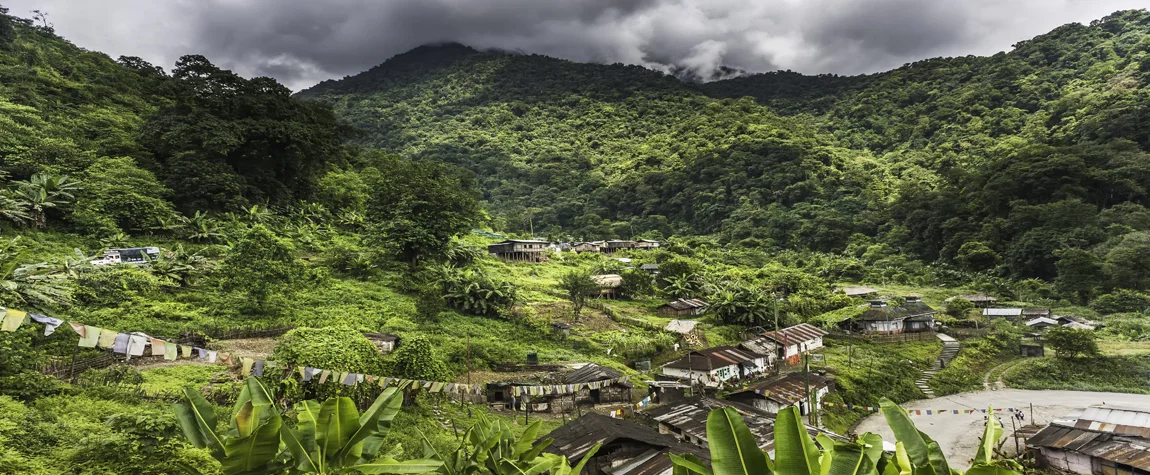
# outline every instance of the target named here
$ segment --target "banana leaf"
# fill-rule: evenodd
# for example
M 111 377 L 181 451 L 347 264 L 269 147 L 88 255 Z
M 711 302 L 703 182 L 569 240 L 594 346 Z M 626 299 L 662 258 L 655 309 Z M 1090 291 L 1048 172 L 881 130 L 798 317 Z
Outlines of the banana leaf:
M 777 416 L 774 435 L 775 439 L 775 469 L 777 473 L 785 475 L 819 475 L 821 471 L 820 454 L 801 420 L 801 416 L 797 407 L 792 406 L 780 410 Z
M 213 454 L 224 455 L 223 442 L 216 433 L 217 420 L 213 406 L 205 400 L 199 392 L 191 388 L 183 388 L 186 400 L 175 405 L 178 420 L 184 434 L 190 443 L 197 448 L 208 448 Z

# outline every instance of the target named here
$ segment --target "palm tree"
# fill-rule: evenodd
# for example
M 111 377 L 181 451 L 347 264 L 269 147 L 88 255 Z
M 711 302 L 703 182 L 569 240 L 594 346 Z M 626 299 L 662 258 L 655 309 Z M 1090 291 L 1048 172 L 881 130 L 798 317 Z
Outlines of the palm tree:
M 46 226 L 46 213 L 48 209 L 56 208 L 75 199 L 73 192 L 80 190 L 80 182 L 69 178 L 67 175 L 54 175 L 42 172 L 34 174 L 28 181 L 16 181 L 16 195 L 27 204 L 33 227 L 42 228 Z
M 188 239 L 200 242 L 217 242 L 225 237 L 218 223 L 204 212 L 196 211 L 194 215 L 190 217 L 181 217 L 180 219 L 185 226 Z
M 71 288 L 67 284 L 66 276 L 55 269 L 51 265 L 44 263 L 22 265 L 9 261 L 0 268 L 0 298 L 5 306 L 14 305 L 25 305 L 35 308 L 49 308 L 69 303 L 72 296 Z

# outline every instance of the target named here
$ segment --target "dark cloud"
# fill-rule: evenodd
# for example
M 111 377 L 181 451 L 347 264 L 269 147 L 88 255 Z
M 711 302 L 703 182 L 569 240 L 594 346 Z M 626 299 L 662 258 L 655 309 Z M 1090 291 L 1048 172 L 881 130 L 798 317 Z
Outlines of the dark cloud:
M 47 10 L 58 31 L 81 46 L 118 55 L 137 55 L 168 68 L 180 54 L 198 53 L 245 76 L 270 75 L 297 89 L 327 78 L 353 74 L 422 44 L 455 41 L 475 46 L 540 53 L 578 61 L 621 62 L 667 71 L 688 70 L 707 77 L 721 65 L 754 72 L 782 69 L 811 73 L 853 74 L 880 71 L 925 58 L 944 55 L 989 54 L 1068 22 L 1087 22 L 1120 9 L 1145 7 L 1145 0 L 101 0 L 0 0 L 19 15 L 36 8 Z

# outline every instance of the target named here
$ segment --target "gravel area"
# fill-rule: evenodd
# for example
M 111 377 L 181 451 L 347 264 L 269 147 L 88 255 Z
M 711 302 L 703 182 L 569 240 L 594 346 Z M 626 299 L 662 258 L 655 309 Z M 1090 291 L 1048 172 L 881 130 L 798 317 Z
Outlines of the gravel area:
M 983 409 L 989 406 L 997 408 L 1025 408 L 1026 424 L 1045 424 L 1091 405 L 1108 404 L 1150 408 L 1150 395 L 1080 391 L 1000 389 L 996 391 L 986 391 L 963 393 L 926 400 L 913 401 L 902 406 L 907 409 Z M 938 442 L 943 449 L 952 467 L 965 470 L 977 451 L 977 445 L 984 426 L 983 413 L 928 415 L 912 416 L 912 420 L 920 430 Z M 893 435 L 881 414 L 873 414 L 863 419 L 855 429 L 856 433 L 871 432 L 881 434 L 885 439 L 893 441 Z M 1013 431 L 1008 413 L 1004 411 L 1001 417 L 1005 430 L 1003 450 L 1009 453 L 1014 453 L 1014 441 L 1010 437 Z M 1033 421 L 1031 417 L 1030 404 L 1033 404 Z

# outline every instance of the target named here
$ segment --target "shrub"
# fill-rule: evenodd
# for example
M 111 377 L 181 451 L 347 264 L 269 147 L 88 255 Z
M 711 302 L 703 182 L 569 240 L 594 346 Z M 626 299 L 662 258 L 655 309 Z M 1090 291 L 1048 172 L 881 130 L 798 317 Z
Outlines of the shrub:
M 151 295 L 158 291 L 165 282 L 155 276 L 146 269 L 130 265 L 115 265 L 102 267 L 86 272 L 81 273 L 76 281 L 77 285 L 75 296 L 77 302 L 85 305 L 102 306 L 116 306 L 122 303 L 130 301 L 136 297 Z
M 974 304 L 968 300 L 963 298 L 954 298 L 945 304 L 945 314 L 955 317 L 961 317 L 967 315 L 968 312 L 974 308 Z
M 383 357 L 376 346 L 360 332 L 349 327 L 329 327 L 325 328 L 296 328 L 286 333 L 276 346 L 270 359 L 279 362 L 295 366 L 306 366 L 335 371 L 343 371 L 379 375 L 383 375 Z
M 1122 289 L 1109 294 L 1100 296 L 1090 303 L 1090 307 L 1094 310 L 1102 314 L 1124 313 L 1131 312 L 1142 313 L 1150 309 L 1150 295 L 1140 292 Z
M 443 362 L 437 359 L 430 342 L 425 336 L 415 336 L 404 340 L 395 354 L 394 358 L 390 363 L 390 372 L 393 376 L 411 379 L 424 380 L 445 381 L 451 376 Z
M 1094 356 L 1099 354 L 1099 349 L 1094 331 L 1085 329 L 1075 329 L 1063 327 L 1053 327 L 1045 335 L 1046 340 L 1057 353 L 1058 358 L 1075 358 L 1081 356 Z

